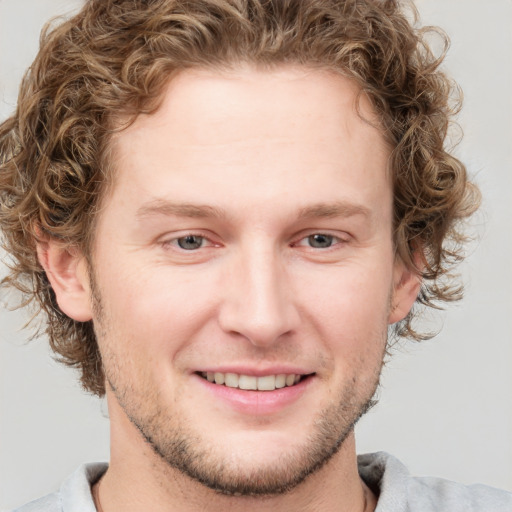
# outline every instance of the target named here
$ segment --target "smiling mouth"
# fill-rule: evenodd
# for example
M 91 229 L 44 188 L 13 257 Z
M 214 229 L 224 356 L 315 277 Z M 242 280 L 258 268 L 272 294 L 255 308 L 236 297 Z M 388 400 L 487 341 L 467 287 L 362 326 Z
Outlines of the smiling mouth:
M 212 383 L 232 388 L 244 390 L 265 391 L 272 391 L 286 387 L 292 387 L 311 375 L 293 374 L 282 374 L 261 376 L 261 377 L 232 373 L 210 372 L 197 372 L 198 375 Z

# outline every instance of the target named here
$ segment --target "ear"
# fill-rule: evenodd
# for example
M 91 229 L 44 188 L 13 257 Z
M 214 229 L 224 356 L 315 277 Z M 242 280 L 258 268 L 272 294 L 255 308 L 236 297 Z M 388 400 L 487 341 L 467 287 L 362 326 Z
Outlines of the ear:
M 64 314 L 79 322 L 85 322 L 92 319 L 92 312 L 88 272 L 85 258 L 78 249 L 66 247 L 54 240 L 37 241 L 37 253 L 39 261 L 45 271 L 56 297 L 59 307 Z
M 421 277 L 417 272 L 412 269 L 407 268 L 404 262 L 397 256 L 394 267 L 394 286 L 388 323 L 391 324 L 398 322 L 405 318 L 410 311 L 417 298 L 421 285 Z M 414 259 L 417 266 L 420 260 L 420 255 L 416 253 Z M 419 265 L 417 268 L 421 268 Z

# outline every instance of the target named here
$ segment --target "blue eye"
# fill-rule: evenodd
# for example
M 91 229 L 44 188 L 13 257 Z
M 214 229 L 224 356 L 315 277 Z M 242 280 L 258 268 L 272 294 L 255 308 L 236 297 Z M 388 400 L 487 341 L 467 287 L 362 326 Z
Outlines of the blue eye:
M 307 237 L 308 242 L 311 247 L 320 249 L 324 248 L 328 248 L 332 246 L 335 239 L 335 237 L 331 235 L 323 234 L 320 233 L 318 234 L 311 235 Z
M 204 237 L 196 235 L 186 235 L 188 236 L 181 237 L 176 239 L 177 245 L 182 249 L 190 251 L 195 250 L 200 248 L 204 245 L 205 239 Z

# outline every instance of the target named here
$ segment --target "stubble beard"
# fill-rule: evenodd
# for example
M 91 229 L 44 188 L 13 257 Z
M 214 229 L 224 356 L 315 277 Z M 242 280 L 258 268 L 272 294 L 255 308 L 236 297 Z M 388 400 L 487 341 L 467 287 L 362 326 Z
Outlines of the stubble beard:
M 231 465 L 225 453 L 216 453 L 192 426 L 174 419 L 172 412 L 157 404 L 163 404 L 155 387 L 150 385 L 134 387 L 133 381 L 124 381 L 122 365 L 112 353 L 103 353 L 102 358 L 107 385 L 128 418 L 161 461 L 168 467 L 221 494 L 237 496 L 275 496 L 289 492 L 327 464 L 340 449 L 360 418 L 377 403 L 374 397 L 378 388 L 384 353 L 381 358 L 381 363 L 375 370 L 369 382 L 359 383 L 355 380 L 346 384 L 339 394 L 339 399 L 318 413 L 311 432 L 303 443 L 288 453 L 282 453 L 264 467 L 249 467 L 241 461 Z M 92 286 L 96 319 L 95 328 L 97 338 L 107 338 L 108 327 L 95 281 Z M 147 410 L 150 403 L 153 410 Z
M 240 457 L 236 463 L 228 456 L 229 446 L 225 446 L 223 452 L 213 449 L 197 430 L 183 420 L 177 420 L 170 411 L 158 406 L 149 411 L 146 404 L 159 404 L 158 393 L 143 396 L 130 386 L 120 386 L 115 377 L 119 375 L 112 366 L 108 365 L 107 379 L 108 384 L 126 415 L 161 461 L 168 467 L 221 494 L 239 496 L 275 496 L 289 492 L 327 464 L 340 449 L 358 421 L 375 403 L 373 397 L 378 386 L 379 378 L 377 373 L 372 386 L 365 390 L 364 395 L 354 396 L 353 387 L 344 389 L 339 400 L 318 413 L 310 433 L 302 444 L 295 447 L 287 453 L 280 453 L 264 466 L 252 467 Z

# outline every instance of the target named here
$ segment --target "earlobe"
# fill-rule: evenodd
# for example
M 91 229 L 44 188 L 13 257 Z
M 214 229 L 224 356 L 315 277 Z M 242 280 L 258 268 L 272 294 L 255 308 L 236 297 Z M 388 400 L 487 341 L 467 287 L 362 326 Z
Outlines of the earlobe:
M 37 253 L 39 261 L 45 271 L 56 297 L 59 307 L 64 314 L 79 322 L 85 322 L 92 319 L 89 280 L 86 262 L 81 252 L 76 249 L 66 247 L 53 240 L 45 240 L 37 242 Z
M 417 271 L 407 268 L 405 264 L 401 261 L 397 261 L 395 265 L 393 294 L 391 307 L 388 320 L 388 324 L 392 324 L 398 322 L 404 319 L 410 311 L 419 293 L 421 285 L 421 277 Z

